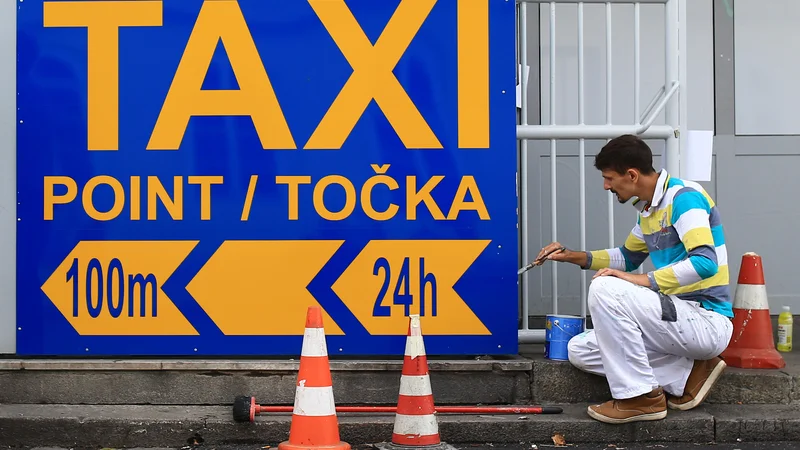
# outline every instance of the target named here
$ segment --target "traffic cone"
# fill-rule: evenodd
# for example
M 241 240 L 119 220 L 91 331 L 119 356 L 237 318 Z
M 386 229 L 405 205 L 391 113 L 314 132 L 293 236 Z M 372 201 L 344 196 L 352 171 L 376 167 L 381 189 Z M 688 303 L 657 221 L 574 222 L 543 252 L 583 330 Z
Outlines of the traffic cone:
M 779 369 L 785 367 L 785 362 L 780 354 L 776 351 L 775 345 L 761 257 L 755 253 L 750 252 L 743 254 L 735 295 L 733 308 L 734 312 L 733 329 L 732 337 L 728 347 L 721 356 L 729 366 L 752 369 Z
M 407 448 L 411 447 L 422 448 L 452 448 L 448 445 L 441 442 L 440 438 L 428 368 L 424 343 L 421 331 L 419 315 L 411 315 L 409 319 L 409 325 L 405 349 L 404 361 L 401 375 L 398 402 L 391 444 L 393 448 Z
M 331 376 L 321 310 L 320 306 L 312 306 L 308 309 L 297 380 L 294 408 L 291 423 L 289 439 L 279 444 L 278 450 L 305 450 L 319 448 L 327 450 L 350 450 L 350 444 L 341 441 L 340 437 L 333 393 Z

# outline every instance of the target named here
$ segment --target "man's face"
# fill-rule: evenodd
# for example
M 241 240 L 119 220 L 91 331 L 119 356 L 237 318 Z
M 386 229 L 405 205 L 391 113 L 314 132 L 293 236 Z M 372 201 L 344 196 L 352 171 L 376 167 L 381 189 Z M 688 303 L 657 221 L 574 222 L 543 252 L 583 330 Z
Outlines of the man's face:
M 604 182 L 604 189 L 610 191 L 615 194 L 619 202 L 623 204 L 630 200 L 635 194 L 636 181 L 638 178 L 638 171 L 631 169 L 622 174 L 618 173 L 613 170 L 606 170 L 602 171 L 602 175 Z

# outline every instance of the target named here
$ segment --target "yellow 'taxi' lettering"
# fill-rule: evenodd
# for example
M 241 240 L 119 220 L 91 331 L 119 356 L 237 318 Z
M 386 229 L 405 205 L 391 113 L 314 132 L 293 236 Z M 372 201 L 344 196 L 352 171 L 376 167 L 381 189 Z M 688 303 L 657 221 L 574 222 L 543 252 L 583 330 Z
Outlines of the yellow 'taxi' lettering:
M 147 146 L 148 150 L 179 149 L 192 116 L 250 116 L 264 149 L 295 149 L 296 145 L 237 0 L 204 1 Z M 354 70 L 304 147 L 308 149 L 338 149 L 342 146 L 373 98 L 407 148 L 443 148 L 441 143 L 392 71 L 429 15 L 437 0 L 401 0 L 374 47 L 343 0 L 307 0 Z M 162 26 L 162 2 L 154 0 L 120 1 L 45 1 L 44 6 L 44 27 L 83 27 L 87 28 L 88 60 L 87 138 L 89 150 L 117 150 L 119 137 L 118 111 L 119 72 L 119 27 Z M 458 140 L 460 148 L 489 148 L 489 0 L 459 0 L 457 12 L 458 78 Z M 201 90 L 207 72 L 220 39 L 223 44 L 239 85 L 239 90 Z
M 353 68 L 353 73 L 304 147 L 308 149 L 337 149 L 341 147 L 373 98 L 407 148 L 442 148 L 441 144 L 406 92 L 392 72 L 435 4 L 437 0 L 403 0 L 389 21 L 374 47 L 343 0 L 308 0 L 335 42 Z
M 175 151 L 179 148 L 191 116 L 250 116 L 253 122 L 264 149 L 296 149 L 294 141 L 268 76 L 237 1 L 233 0 L 204 1 L 201 9 L 148 144 L 147 150 L 167 149 Z M 240 90 L 201 90 L 204 80 L 218 43 L 221 38 L 239 86 Z
M 459 148 L 489 148 L 489 21 L 488 0 L 458 0 L 458 131 Z
M 86 27 L 88 44 L 87 79 L 88 150 L 118 150 L 118 89 L 119 27 L 162 26 L 162 1 L 50 1 L 43 4 L 44 27 Z

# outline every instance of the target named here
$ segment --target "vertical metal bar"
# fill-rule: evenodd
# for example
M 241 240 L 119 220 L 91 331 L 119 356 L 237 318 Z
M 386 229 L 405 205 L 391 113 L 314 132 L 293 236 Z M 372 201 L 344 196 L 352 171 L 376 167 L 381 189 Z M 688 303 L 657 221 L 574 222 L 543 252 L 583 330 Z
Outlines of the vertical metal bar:
M 612 120 L 612 33 L 611 2 L 606 2 L 605 14 L 606 22 L 606 123 L 611 126 Z M 614 246 L 614 195 L 609 190 L 607 195 L 608 203 L 608 228 L 609 248 Z
M 555 118 L 556 92 L 555 88 L 556 62 L 556 48 L 555 44 L 556 36 L 556 1 L 550 2 L 550 78 L 550 94 L 549 98 L 550 110 L 550 121 L 551 125 L 555 125 Z M 556 148 L 557 144 L 555 139 L 551 139 L 550 144 L 551 180 L 551 227 L 552 241 L 557 242 L 557 209 Z M 552 310 L 554 314 L 558 314 L 558 285 L 557 264 L 551 264 L 552 276 Z
M 640 66 L 641 39 L 640 34 L 640 4 L 636 3 L 634 6 L 634 85 L 634 123 L 639 126 L 641 122 L 640 115 L 640 92 L 641 88 L 640 81 L 640 75 L 641 71 Z
M 684 166 L 686 163 L 686 158 L 682 158 L 681 155 L 686 146 L 687 137 L 689 128 L 687 119 L 688 111 L 688 95 L 687 82 L 688 78 L 687 69 L 688 58 L 687 23 L 687 0 L 678 0 L 678 7 L 679 11 L 677 25 L 679 30 L 678 45 L 679 58 L 678 63 L 679 68 L 678 72 L 679 88 L 677 101 L 679 106 L 678 121 L 678 129 L 681 131 L 679 135 L 679 150 L 676 156 L 677 161 L 676 166 L 677 173 L 674 175 L 680 177 L 685 173 Z
M 578 106 L 579 124 L 585 125 L 585 119 L 584 62 L 584 5 L 581 1 L 578 5 L 578 92 L 579 99 Z M 579 167 L 580 189 L 579 193 L 580 233 L 580 250 L 586 251 L 586 203 L 585 192 L 586 188 L 585 163 L 585 139 L 580 139 L 579 144 Z M 587 284 L 586 271 L 580 270 L 580 288 L 581 316 L 585 319 L 587 315 Z M 584 319 L 584 326 L 586 322 Z
M 522 256 L 525 265 L 530 262 L 529 257 L 528 208 L 528 140 L 524 138 L 521 142 L 520 184 L 521 190 L 519 221 L 521 232 Z M 520 6 L 519 21 L 521 78 L 520 82 L 521 88 L 521 123 L 528 126 L 528 114 L 527 81 L 525 75 L 525 69 L 528 65 L 527 48 L 527 2 L 522 2 Z M 527 273 L 522 276 L 522 329 L 529 330 L 529 277 Z
M 606 1 L 605 8 L 606 27 L 605 31 L 606 53 L 606 124 L 610 125 L 612 122 L 612 33 L 611 28 L 612 24 L 611 9 L 611 3 Z
M 641 89 L 640 78 L 641 71 L 640 64 L 641 43 L 640 20 L 640 3 L 635 3 L 634 8 L 634 124 L 639 125 L 641 121 L 640 116 L 640 93 Z M 644 270 L 643 264 L 637 268 L 637 273 L 642 274 Z
M 667 91 L 675 80 L 679 80 L 678 33 L 678 0 L 669 0 L 665 5 L 665 86 Z M 666 168 L 672 175 L 679 176 L 679 158 L 680 142 L 676 135 L 666 140 L 665 151 Z M 679 130 L 680 120 L 680 114 L 678 102 L 678 98 L 672 98 L 665 106 L 666 124 L 675 130 Z M 680 85 L 679 89 L 684 91 L 685 87 Z

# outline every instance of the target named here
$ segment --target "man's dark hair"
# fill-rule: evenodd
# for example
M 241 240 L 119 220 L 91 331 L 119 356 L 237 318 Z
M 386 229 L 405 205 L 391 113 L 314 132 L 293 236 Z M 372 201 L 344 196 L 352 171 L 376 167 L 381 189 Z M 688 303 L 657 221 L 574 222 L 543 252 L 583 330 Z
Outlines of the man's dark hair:
M 620 174 L 624 174 L 628 169 L 636 169 L 645 175 L 656 172 L 652 165 L 652 152 L 649 146 L 641 139 L 634 135 L 626 134 L 610 140 L 601 150 L 596 156 L 594 166 L 601 171 L 609 169 L 614 171 Z

